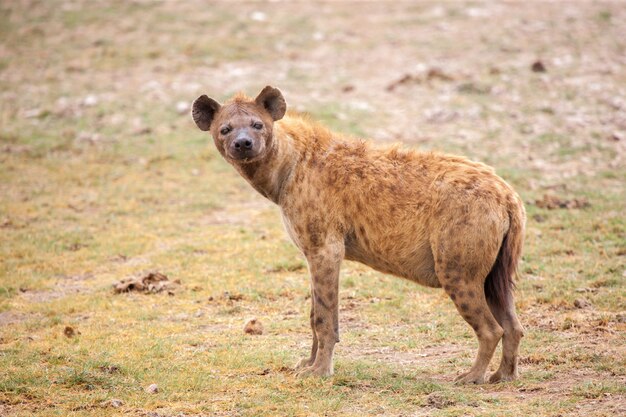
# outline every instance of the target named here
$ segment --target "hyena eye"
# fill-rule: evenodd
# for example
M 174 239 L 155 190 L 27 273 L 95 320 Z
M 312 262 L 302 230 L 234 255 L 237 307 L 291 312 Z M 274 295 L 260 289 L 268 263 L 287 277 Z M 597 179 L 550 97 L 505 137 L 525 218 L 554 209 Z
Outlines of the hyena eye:
M 252 124 L 253 128 L 258 130 L 262 129 L 263 125 L 261 122 L 256 122 Z
M 228 134 L 231 130 L 231 128 L 227 126 L 225 127 L 223 127 L 220 131 L 221 134 L 224 135 Z

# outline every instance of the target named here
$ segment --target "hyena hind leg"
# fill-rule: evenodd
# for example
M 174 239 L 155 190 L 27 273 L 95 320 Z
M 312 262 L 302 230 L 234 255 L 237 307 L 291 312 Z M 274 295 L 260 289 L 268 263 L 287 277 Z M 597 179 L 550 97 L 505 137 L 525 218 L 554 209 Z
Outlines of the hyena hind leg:
M 498 303 L 489 299 L 489 306 L 494 316 L 504 331 L 502 347 L 502 357 L 500 365 L 497 371 L 489 377 L 489 382 L 493 383 L 501 381 L 510 381 L 515 380 L 518 376 L 518 362 L 519 346 L 521 339 L 524 335 L 523 328 L 518 319 L 515 310 L 514 296 L 510 293 L 504 303 Z
M 475 333 L 479 344 L 478 352 L 475 361 L 469 371 L 462 374 L 456 378 L 456 382 L 461 383 L 470 383 L 481 384 L 485 382 L 485 375 L 489 364 L 493 356 L 495 350 L 504 333 L 503 329 L 499 324 L 493 315 L 487 303 L 482 285 L 473 285 L 464 283 L 460 283 L 456 285 L 449 283 L 444 285 L 445 290 L 452 300 L 459 313 L 467 323 L 471 326 Z
M 469 371 L 461 375 L 455 380 L 459 383 L 473 383 L 480 384 L 485 382 L 485 374 L 498 344 L 504 333 L 503 329 L 494 316 L 487 302 L 484 287 L 485 278 L 497 256 L 499 243 L 496 239 L 486 239 L 472 240 L 468 242 L 459 242 L 452 233 L 453 229 L 434 245 L 435 265 L 435 271 L 440 282 L 461 316 L 473 329 L 479 344 L 477 356 Z M 478 236 L 482 235 L 477 232 L 469 235 Z M 457 230 L 457 236 L 463 234 Z M 496 236 L 495 232 L 487 235 Z

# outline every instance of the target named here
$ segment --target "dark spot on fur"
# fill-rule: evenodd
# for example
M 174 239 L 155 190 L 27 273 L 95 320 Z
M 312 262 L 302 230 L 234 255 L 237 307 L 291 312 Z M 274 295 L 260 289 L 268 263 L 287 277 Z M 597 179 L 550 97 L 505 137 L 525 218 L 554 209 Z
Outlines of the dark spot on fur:
M 478 331 L 480 327 L 478 324 L 474 323 L 472 323 L 471 326 L 474 330 L 474 331 L 478 332 Z
M 309 221 L 307 224 L 307 233 L 310 243 L 314 246 L 319 246 L 321 243 L 320 227 L 318 222 L 316 221 Z
M 470 298 L 474 298 L 475 295 L 473 291 L 471 290 L 470 289 L 467 293 L 467 296 Z
M 444 289 L 446 292 L 450 292 L 450 291 L 452 288 L 452 286 L 448 285 L 444 285 Z
M 463 311 L 468 311 L 469 307 L 469 305 L 465 303 L 461 303 L 460 305 L 460 309 Z
M 458 271 L 459 269 L 459 264 L 458 257 L 456 257 L 448 261 L 446 267 L 448 271 Z
M 315 320 L 315 324 L 318 325 L 322 325 L 324 323 L 324 319 L 321 317 L 317 317 Z
M 465 292 L 463 291 L 458 291 L 458 296 L 459 298 L 463 298 L 465 294 Z
M 454 293 L 452 293 L 449 295 L 450 297 L 453 301 L 456 300 L 456 294 Z
M 475 264 L 473 264 L 468 267 L 468 273 L 466 277 L 466 281 L 468 282 L 472 281 L 475 277 L 476 279 L 479 271 L 479 265 Z
M 327 303 L 318 295 L 316 293 L 315 298 L 315 303 L 319 305 L 325 309 L 328 309 L 329 307 Z

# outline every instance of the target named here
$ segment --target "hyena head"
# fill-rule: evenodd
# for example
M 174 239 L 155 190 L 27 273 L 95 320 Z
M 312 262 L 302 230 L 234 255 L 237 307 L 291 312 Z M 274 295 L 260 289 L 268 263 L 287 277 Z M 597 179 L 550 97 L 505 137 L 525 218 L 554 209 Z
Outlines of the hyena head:
M 192 117 L 197 126 L 204 131 L 210 131 L 218 150 L 227 161 L 234 164 L 242 164 L 260 160 L 272 146 L 273 130 L 273 122 L 281 119 L 286 111 L 286 104 L 281 92 L 275 88 L 267 85 L 255 99 L 248 98 L 241 94 L 237 95 L 223 105 L 204 95 L 195 100 L 192 106 Z

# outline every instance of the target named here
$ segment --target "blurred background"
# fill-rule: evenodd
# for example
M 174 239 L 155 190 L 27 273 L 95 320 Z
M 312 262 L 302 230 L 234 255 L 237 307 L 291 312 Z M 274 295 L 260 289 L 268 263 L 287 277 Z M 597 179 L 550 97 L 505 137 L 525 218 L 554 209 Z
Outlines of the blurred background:
M 624 285 L 626 171 L 626 7 L 620 2 L 375 2 L 17 1 L 0 2 L 0 415 L 97 415 L 121 413 L 132 415 L 485 415 L 607 415 L 625 408 Z M 529 221 L 518 299 L 519 315 L 528 332 L 522 347 L 522 380 L 481 389 L 451 386 L 454 375 L 470 365 L 475 348 L 472 334 L 442 293 L 380 274 L 354 263 L 345 263 L 342 281 L 342 343 L 338 346 L 336 376 L 326 381 L 296 381 L 288 368 L 309 349 L 307 278 L 305 263 L 282 229 L 278 210 L 252 190 L 216 153 L 209 135 L 196 129 L 189 115 L 191 101 L 203 93 L 222 101 L 241 90 L 254 97 L 268 83 L 281 89 L 290 108 L 309 113 L 336 131 L 380 143 L 402 143 L 409 148 L 459 153 L 489 164 L 517 189 L 527 205 Z M 148 293 L 115 294 L 111 285 L 158 270 L 172 284 Z M 256 316 L 265 328 L 258 338 L 242 332 L 244 321 Z

